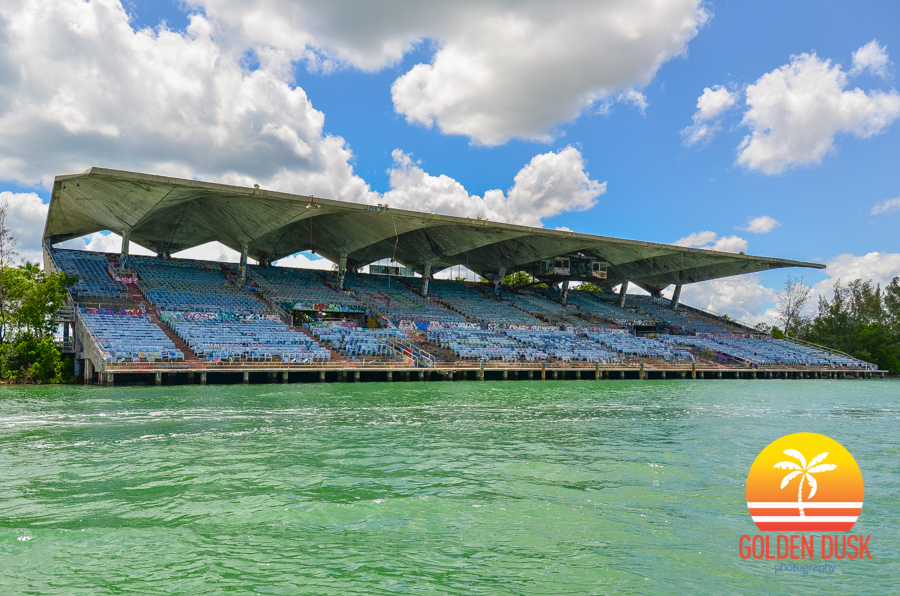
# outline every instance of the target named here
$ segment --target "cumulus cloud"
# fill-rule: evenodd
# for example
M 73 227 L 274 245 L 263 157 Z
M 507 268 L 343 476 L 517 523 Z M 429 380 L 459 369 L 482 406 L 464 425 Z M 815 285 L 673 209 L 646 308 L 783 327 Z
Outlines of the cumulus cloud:
M 874 215 L 889 213 L 900 210 L 900 197 L 887 200 L 878 203 L 872 207 L 871 214 Z
M 737 163 L 747 168 L 767 174 L 777 174 L 795 166 L 820 164 L 824 156 L 834 149 L 834 138 L 839 133 L 848 133 L 863 139 L 880 133 L 900 115 L 900 95 L 894 90 L 887 92 L 876 90 L 865 92 L 858 88 L 848 89 L 848 77 L 840 65 L 821 59 L 815 53 L 792 56 L 790 63 L 765 74 L 746 88 L 747 109 L 741 122 L 752 130 L 739 145 Z M 870 68 L 878 66 L 869 45 L 860 49 L 860 60 Z
M 280 259 L 272 264 L 276 266 L 281 267 L 309 269 L 331 270 L 334 263 L 326 258 L 318 256 L 308 252 L 302 252 Z
M 385 193 L 384 199 L 392 206 L 417 210 L 535 226 L 542 226 L 542 219 L 567 211 L 577 211 L 592 208 L 598 196 L 606 192 L 606 184 L 590 179 L 580 152 L 571 146 L 556 152 L 549 152 L 536 156 L 516 174 L 513 186 L 505 193 L 500 189 L 486 191 L 484 196 L 471 195 L 458 181 L 445 175 L 434 176 L 424 171 L 419 163 L 414 161 L 412 157 L 398 149 L 393 152 L 394 166 L 389 170 L 391 190 Z
M 761 284 L 760 276 L 756 274 L 749 274 L 740 276 L 707 281 L 685 285 L 680 299 L 687 304 L 715 313 L 724 314 L 751 326 L 763 321 L 770 325 L 775 323 L 775 307 L 765 307 L 776 300 L 775 291 Z
M 700 248 L 717 251 L 738 253 L 739 252 L 744 252 L 748 249 L 748 244 L 746 240 L 737 236 L 721 236 L 711 231 L 704 231 L 694 233 L 679 239 L 671 244 L 678 246 Z
M 813 285 L 813 293 L 831 298 L 833 294 L 833 286 L 836 280 L 841 280 L 844 284 L 857 279 L 872 280 L 883 288 L 895 277 L 900 275 L 900 253 L 891 253 L 871 252 L 864 255 L 842 254 L 826 262 L 829 277 Z
M 248 2 L 241 0 L 192 0 L 217 27 L 217 37 L 239 46 L 257 47 L 266 60 L 305 60 L 312 69 L 353 68 L 374 71 L 398 62 L 408 50 L 427 42 L 437 49 L 430 63 L 418 63 L 392 84 L 394 109 L 411 123 L 438 127 L 443 133 L 466 136 L 477 143 L 496 146 L 512 138 L 547 140 L 553 137 L 556 124 L 574 119 L 595 102 L 624 101 L 643 108 L 647 102 L 638 90 L 649 83 L 663 63 L 685 53 L 687 45 L 709 18 L 701 0 L 611 0 L 599 3 L 588 0 L 562 0 L 552 3 L 511 3 L 501 0 L 428 3 L 411 0 L 376 3 L 275 0 Z
M 761 216 L 748 220 L 747 226 L 741 229 L 754 233 L 764 234 L 781 225 L 781 223 L 769 216 Z
M 39 196 L 34 193 L 14 193 L 5 191 L 0 193 L 0 204 L 5 205 L 7 210 L 6 225 L 15 236 L 17 240 L 16 251 L 22 259 L 31 262 L 42 262 L 41 240 L 49 205 L 43 203 Z
M 706 87 L 697 102 L 697 109 L 693 117 L 693 124 L 682 130 L 685 146 L 691 146 L 699 143 L 708 144 L 721 128 L 719 121 L 720 117 L 729 109 L 734 106 L 738 98 L 738 94 L 732 92 L 719 84 L 711 88 Z
M 121 235 L 110 232 L 96 232 L 85 236 L 66 241 L 56 245 L 61 248 L 99 252 L 112 253 L 120 253 L 122 246 L 122 239 Z M 129 254 L 140 256 L 154 256 L 156 253 L 145 248 L 133 242 L 129 242 Z
M 887 70 L 890 64 L 891 64 L 886 50 L 886 46 L 880 46 L 876 39 L 858 49 L 852 56 L 852 66 L 850 74 L 855 75 L 867 71 L 877 76 L 884 78 L 887 76 Z
M 253 72 L 241 67 L 240 58 L 213 38 L 214 24 L 203 15 L 193 14 L 185 33 L 160 28 L 134 31 L 119 0 L 95 0 L 89 3 L 60 0 L 28 0 L 20 2 L 3 2 L 0 23 L 0 131 L 0 178 L 48 187 L 54 174 L 81 171 L 95 164 L 164 174 L 263 186 L 351 200 L 368 200 L 369 186 L 352 171 L 350 150 L 342 138 L 323 134 L 324 115 L 313 107 L 303 90 L 288 83 L 292 76 L 282 61 L 271 59 Z

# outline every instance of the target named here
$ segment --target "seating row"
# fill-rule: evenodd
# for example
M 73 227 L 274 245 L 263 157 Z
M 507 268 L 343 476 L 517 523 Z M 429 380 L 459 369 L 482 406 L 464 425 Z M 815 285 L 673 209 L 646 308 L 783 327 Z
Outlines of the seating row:
M 354 291 L 359 301 L 396 323 L 402 320 L 447 323 L 456 323 L 465 322 L 465 317 L 444 307 L 436 300 L 425 298 L 414 292 L 397 279 L 384 275 L 360 275 L 348 273 L 345 278 L 345 287 Z
M 51 256 L 57 268 L 72 276 L 78 277 L 78 282 L 69 290 L 75 302 L 107 302 L 103 299 L 115 299 L 123 297 L 126 293 L 124 285 L 110 277 L 108 270 L 110 264 L 106 254 L 80 250 L 52 249 Z
M 112 314 L 100 314 L 94 309 L 80 309 L 79 315 L 106 362 L 127 362 L 183 361 L 184 355 L 156 324 L 151 321 L 149 316 L 144 316 Z
M 534 316 L 512 306 L 506 302 L 500 301 L 491 296 L 486 296 L 475 286 L 487 284 L 465 284 L 453 281 L 443 280 L 432 280 L 429 289 L 429 294 L 439 297 L 442 301 L 469 318 L 485 324 L 500 322 L 516 325 L 539 325 L 543 323 Z
M 283 362 L 304 363 L 330 360 L 330 352 L 305 334 L 295 331 L 279 320 L 263 316 L 249 316 L 242 318 L 224 318 L 216 314 L 199 317 L 192 316 L 188 313 L 165 311 L 160 316 L 186 344 L 200 357 L 212 362 L 233 361 L 266 362 L 278 360 Z

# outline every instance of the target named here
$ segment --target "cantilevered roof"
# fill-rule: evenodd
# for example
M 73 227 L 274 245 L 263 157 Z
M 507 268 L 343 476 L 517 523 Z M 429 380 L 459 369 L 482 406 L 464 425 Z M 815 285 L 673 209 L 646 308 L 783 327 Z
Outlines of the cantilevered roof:
M 216 240 L 240 252 L 245 245 L 251 258 L 271 261 L 309 249 L 337 263 L 343 255 L 350 267 L 357 267 L 389 257 L 422 273 L 429 262 L 433 271 L 460 264 L 476 272 L 529 270 L 535 261 L 577 251 L 608 262 L 606 286 L 629 280 L 647 289 L 661 289 L 673 283 L 689 283 L 784 267 L 824 268 L 824 265 L 776 258 L 760 257 L 531 227 L 353 203 L 322 198 L 94 167 L 81 174 L 61 175 L 55 179 L 43 240 L 52 244 L 103 230 L 130 235 L 130 240 L 157 252 L 175 252 Z

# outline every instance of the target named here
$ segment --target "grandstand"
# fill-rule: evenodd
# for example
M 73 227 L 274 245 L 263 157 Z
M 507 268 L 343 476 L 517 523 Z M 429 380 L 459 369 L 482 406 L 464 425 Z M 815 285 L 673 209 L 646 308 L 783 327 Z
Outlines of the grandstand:
M 69 297 L 75 320 L 62 323 L 75 334 L 74 355 L 84 382 L 155 378 L 155 382 L 207 382 L 207 374 L 220 381 L 355 380 L 494 378 L 759 378 L 862 376 L 880 373 L 871 365 L 825 348 L 771 337 L 699 309 L 678 305 L 683 284 L 774 268 L 819 265 L 472 220 L 251 189 L 94 168 L 82 174 L 56 177 L 44 237 L 45 265 L 78 277 Z M 68 250 L 54 246 L 67 239 L 109 229 L 158 253 L 156 257 Z M 216 240 L 241 252 L 239 264 L 173 258 L 171 253 Z M 335 271 L 300 270 L 272 266 L 278 258 L 312 249 L 338 265 Z M 436 272 L 464 263 L 489 284 L 434 279 Z M 514 271 L 531 272 L 543 285 L 504 287 L 502 277 Z M 589 280 L 602 290 L 559 292 L 559 282 Z M 611 291 L 633 283 L 651 294 L 645 297 Z M 387 258 L 400 263 L 361 273 L 365 265 Z M 675 284 L 674 299 L 662 299 L 660 290 Z

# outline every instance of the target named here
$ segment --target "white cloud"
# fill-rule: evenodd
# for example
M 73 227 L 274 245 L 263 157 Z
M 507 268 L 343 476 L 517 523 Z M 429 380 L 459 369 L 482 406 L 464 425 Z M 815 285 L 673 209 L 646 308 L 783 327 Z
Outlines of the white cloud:
M 746 252 L 748 245 L 746 240 L 737 236 L 725 236 L 721 237 L 711 231 L 703 231 L 701 232 L 693 233 L 686 237 L 680 238 L 671 244 L 678 246 L 691 247 L 726 252 Z
M 54 245 L 60 248 L 110 253 L 120 253 L 122 246 L 122 239 L 121 235 L 110 232 L 97 232 L 73 239 Z M 139 256 L 155 256 L 156 253 L 139 245 L 132 241 L 129 244 L 129 254 Z
M 694 124 L 682 130 L 685 145 L 690 146 L 700 143 L 709 143 L 721 127 L 718 120 L 722 114 L 735 105 L 738 95 L 719 85 L 705 88 L 702 95 L 698 98 L 696 111 L 692 118 Z
M 34 193 L 14 193 L 5 191 L 0 193 L 0 204 L 7 205 L 7 214 L 6 225 L 16 237 L 16 251 L 25 261 L 42 263 L 43 259 L 41 245 L 41 240 L 49 205 L 43 203 L 39 196 Z
M 900 210 L 900 197 L 887 200 L 878 203 L 872 207 L 871 212 L 872 215 L 877 215 L 887 213 L 889 213 Z
M 580 152 L 571 146 L 559 151 L 537 155 L 516 174 L 513 187 L 505 194 L 502 190 L 489 190 L 481 197 L 470 195 L 459 182 L 445 175 L 433 176 L 424 171 L 411 157 L 398 149 L 393 152 L 395 166 L 389 171 L 391 188 L 384 196 L 384 200 L 392 206 L 430 212 L 537 226 L 542 226 L 542 219 L 567 211 L 587 210 L 594 205 L 598 196 L 606 192 L 606 184 L 591 180 Z
M 769 216 L 761 216 L 748 220 L 747 226 L 743 230 L 755 233 L 764 234 L 781 225 L 781 223 Z
M 333 262 L 323 257 L 319 257 L 310 253 L 302 252 L 278 260 L 273 263 L 276 266 L 281 267 L 306 269 L 327 270 L 331 270 L 334 264 Z
M 163 29 L 134 31 L 119 0 L 72 2 L 64 0 L 3 1 L 0 38 L 0 178 L 48 187 L 54 174 L 81 171 L 94 165 L 261 186 L 350 200 L 369 200 L 370 189 L 348 164 L 352 154 L 342 138 L 323 134 L 324 114 L 314 109 L 304 90 L 287 82 L 293 78 L 284 60 L 266 58 L 259 69 L 251 72 L 241 67 L 239 48 L 224 47 L 214 36 L 215 25 L 204 15 L 194 14 L 185 33 Z
M 251 3 L 240 0 L 193 0 L 217 27 L 216 38 L 240 47 L 254 46 L 266 60 L 303 59 L 315 70 L 349 66 L 372 72 L 398 62 L 407 51 L 429 41 L 437 49 L 430 64 L 416 64 L 392 84 L 394 109 L 411 123 L 439 127 L 445 134 L 464 135 L 481 144 L 496 145 L 513 138 L 549 140 L 557 123 L 573 120 L 593 103 L 616 99 L 642 107 L 647 102 L 638 90 L 650 82 L 661 65 L 686 51 L 688 43 L 709 18 L 701 0 L 609 0 L 601 3 L 588 0 L 562 0 L 552 3 L 511 3 L 504 0 L 432 3 L 409 0 L 380 3 L 272 0 Z
M 746 89 L 746 102 L 749 107 L 741 121 L 752 130 L 739 145 L 737 163 L 749 169 L 768 174 L 778 174 L 791 167 L 801 165 L 820 164 L 824 156 L 834 149 L 834 136 L 839 133 L 849 133 L 859 138 L 867 138 L 880 133 L 900 115 L 900 95 L 894 90 L 887 92 L 874 90 L 867 93 L 857 88 L 847 91 L 847 76 L 840 65 L 820 59 L 815 53 L 792 56 L 790 63 L 765 74 Z
M 873 40 L 859 49 L 852 55 L 853 65 L 849 74 L 854 75 L 867 71 L 879 77 L 886 78 L 889 65 L 891 64 L 886 50 L 886 46 L 880 46 L 876 40 Z
M 857 279 L 872 280 L 883 288 L 895 277 L 900 275 L 900 253 L 889 253 L 871 252 L 865 255 L 842 254 L 827 262 L 826 261 L 828 278 L 813 285 L 813 294 L 826 296 L 830 299 L 833 295 L 833 284 L 838 279 L 845 284 Z M 816 306 L 814 300 L 812 306 Z
M 774 325 L 775 317 L 774 307 L 763 310 L 767 303 L 774 303 L 776 298 L 774 290 L 762 285 L 757 273 L 684 285 L 681 298 L 684 303 L 715 313 L 724 314 L 751 326 L 763 321 Z

